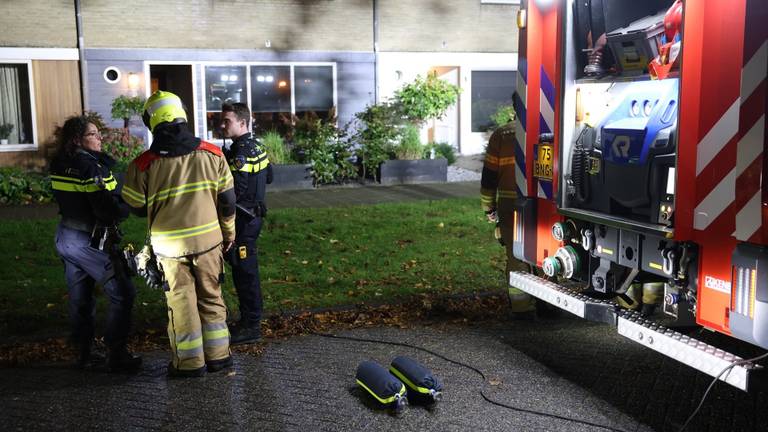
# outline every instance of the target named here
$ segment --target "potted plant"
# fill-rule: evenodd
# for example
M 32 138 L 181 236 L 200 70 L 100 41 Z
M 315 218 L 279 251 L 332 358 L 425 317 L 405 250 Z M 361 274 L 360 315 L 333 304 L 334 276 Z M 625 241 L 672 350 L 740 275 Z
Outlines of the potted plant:
M 306 164 L 299 164 L 294 161 L 283 137 L 277 131 L 270 131 L 263 134 L 259 139 L 266 153 L 273 168 L 273 182 L 267 187 L 272 190 L 311 189 L 313 186 L 312 176 L 310 172 L 310 165 Z
M 0 144 L 4 145 L 8 144 L 8 139 L 14 128 L 14 125 L 9 123 L 5 123 L 7 124 L 0 124 Z
M 403 128 L 399 143 L 394 148 L 394 153 L 397 159 L 384 161 L 380 169 L 381 184 L 394 184 L 440 182 L 447 182 L 447 159 L 443 158 L 428 159 L 424 158 L 426 147 L 420 141 L 418 128 L 412 123 Z
M 145 100 L 143 97 L 139 96 L 132 97 L 124 95 L 120 95 L 112 101 L 111 108 L 111 115 L 114 120 L 121 119 L 124 121 L 123 129 L 128 129 L 130 124 L 130 119 L 134 116 L 141 116 L 143 111 Z

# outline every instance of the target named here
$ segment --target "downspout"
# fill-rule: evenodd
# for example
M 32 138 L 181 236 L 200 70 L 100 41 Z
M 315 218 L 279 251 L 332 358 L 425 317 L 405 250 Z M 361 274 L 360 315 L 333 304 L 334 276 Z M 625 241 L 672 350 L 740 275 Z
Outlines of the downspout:
M 377 105 L 379 102 L 379 30 L 379 19 L 378 0 L 372 0 L 373 8 L 373 40 L 374 62 L 374 99 Z
M 74 0 L 76 16 L 77 43 L 79 56 L 80 72 L 80 90 L 83 112 L 89 111 L 89 105 L 87 87 L 87 70 L 85 56 L 85 50 L 83 33 L 81 4 L 81 0 Z

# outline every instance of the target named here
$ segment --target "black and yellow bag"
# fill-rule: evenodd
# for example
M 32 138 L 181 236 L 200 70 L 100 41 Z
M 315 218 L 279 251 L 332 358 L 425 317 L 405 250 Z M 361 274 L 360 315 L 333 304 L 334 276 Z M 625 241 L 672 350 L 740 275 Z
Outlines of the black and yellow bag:
M 399 414 L 407 407 L 406 386 L 380 365 L 372 361 L 364 361 L 358 365 L 356 376 L 356 382 L 383 407 L 393 409 L 396 414 Z
M 439 379 L 432 374 L 427 368 L 411 358 L 400 356 L 394 359 L 390 366 L 390 372 L 407 386 L 408 390 L 408 398 L 411 403 L 418 404 L 432 405 L 441 399 L 443 386 Z

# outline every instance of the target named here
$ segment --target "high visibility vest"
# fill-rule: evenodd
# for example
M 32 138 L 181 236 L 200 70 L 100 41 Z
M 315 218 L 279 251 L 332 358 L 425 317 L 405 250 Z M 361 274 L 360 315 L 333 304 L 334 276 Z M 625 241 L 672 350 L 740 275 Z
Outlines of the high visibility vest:
M 169 157 L 162 157 L 150 151 L 145 152 L 129 165 L 122 193 L 125 202 L 136 208 L 146 207 L 151 243 L 156 254 L 166 257 L 178 257 L 197 254 L 207 251 L 224 241 L 233 241 L 235 232 L 234 215 L 224 217 L 219 215 L 217 209 L 218 195 L 233 187 L 233 177 L 220 149 L 215 145 L 202 142 L 198 149 L 186 155 Z

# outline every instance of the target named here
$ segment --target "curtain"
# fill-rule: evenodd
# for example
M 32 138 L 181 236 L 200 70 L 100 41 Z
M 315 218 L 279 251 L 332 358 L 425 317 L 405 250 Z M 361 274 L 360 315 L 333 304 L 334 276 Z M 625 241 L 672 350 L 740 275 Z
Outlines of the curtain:
M 26 67 L 26 65 L 8 64 L 0 64 L 0 124 L 13 124 L 14 127 L 9 138 L 9 144 L 15 144 L 20 143 L 20 137 L 24 127 L 22 118 L 21 97 L 19 67 Z

